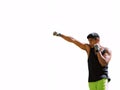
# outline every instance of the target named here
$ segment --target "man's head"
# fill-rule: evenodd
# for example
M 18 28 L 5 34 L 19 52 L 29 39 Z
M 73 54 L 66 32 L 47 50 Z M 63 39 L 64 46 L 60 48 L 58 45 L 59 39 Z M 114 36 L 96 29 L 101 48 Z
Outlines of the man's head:
M 87 37 L 88 40 L 91 46 L 92 45 L 93 46 L 95 44 L 99 43 L 100 39 L 100 35 L 99 37 L 98 33 L 92 32 L 94 33 L 90 33 Z
M 87 39 L 91 38 L 96 39 L 96 38 L 100 38 L 101 37 L 97 34 L 99 33 L 92 32 L 94 33 L 90 33 L 87 37 Z

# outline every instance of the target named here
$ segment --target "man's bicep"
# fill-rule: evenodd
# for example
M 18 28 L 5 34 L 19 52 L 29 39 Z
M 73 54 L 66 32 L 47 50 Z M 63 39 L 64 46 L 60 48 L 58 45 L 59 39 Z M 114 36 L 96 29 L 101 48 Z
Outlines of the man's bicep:
M 111 55 L 112 57 L 111 51 L 107 49 L 104 55 L 103 55 L 109 63 L 110 59 L 111 61 Z

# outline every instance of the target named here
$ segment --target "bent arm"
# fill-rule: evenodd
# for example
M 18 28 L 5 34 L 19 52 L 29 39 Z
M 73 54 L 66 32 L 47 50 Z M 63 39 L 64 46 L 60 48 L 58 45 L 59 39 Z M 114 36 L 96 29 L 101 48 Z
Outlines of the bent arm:
M 102 66 L 106 66 L 109 62 L 111 59 L 111 51 L 107 49 L 106 48 L 106 52 L 102 55 L 101 51 L 100 53 L 99 51 L 97 54 L 99 62 Z

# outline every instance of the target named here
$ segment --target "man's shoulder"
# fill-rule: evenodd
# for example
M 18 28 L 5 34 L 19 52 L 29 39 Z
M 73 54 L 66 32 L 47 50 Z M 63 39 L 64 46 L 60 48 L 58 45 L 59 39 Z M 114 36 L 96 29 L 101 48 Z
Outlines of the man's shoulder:
M 106 47 L 102 47 L 102 51 L 106 52 L 107 53 L 111 53 L 111 52 L 110 48 Z
M 88 47 L 90 50 L 90 45 L 86 43 L 85 45 L 87 49 Z
M 110 50 L 110 48 L 102 46 L 101 45 L 101 49 L 109 51 L 107 50 Z

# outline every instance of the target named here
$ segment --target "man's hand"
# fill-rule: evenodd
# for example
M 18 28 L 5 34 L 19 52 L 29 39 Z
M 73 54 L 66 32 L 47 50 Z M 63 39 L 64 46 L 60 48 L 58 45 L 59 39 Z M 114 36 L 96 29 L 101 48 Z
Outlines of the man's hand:
M 61 33 L 59 33 L 55 31 L 54 33 L 53 31 L 53 35 L 56 36 L 61 36 Z
M 100 50 L 100 45 L 99 44 L 95 44 L 94 46 L 95 52 L 99 52 Z

